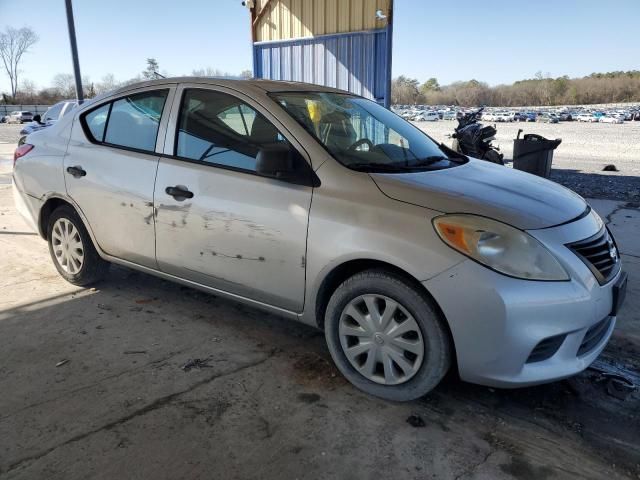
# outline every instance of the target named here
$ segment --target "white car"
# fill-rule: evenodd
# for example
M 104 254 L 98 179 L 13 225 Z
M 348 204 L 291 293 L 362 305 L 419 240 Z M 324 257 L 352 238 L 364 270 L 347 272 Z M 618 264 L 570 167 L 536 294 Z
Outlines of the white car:
M 496 113 L 488 112 L 483 112 L 482 115 L 481 120 L 486 121 L 497 121 L 497 115 Z
M 497 112 L 495 115 L 494 113 L 495 121 L 500 122 L 512 122 L 513 120 L 514 114 L 511 112 L 502 111 L 504 112 Z
M 413 120 L 416 121 L 437 121 L 439 120 L 439 116 L 437 112 L 433 111 L 423 111 L 415 116 Z
M 29 134 L 52 125 L 61 118 L 72 111 L 78 104 L 76 100 L 65 100 L 55 104 L 48 109 L 40 120 L 35 116 L 33 117 L 33 121 L 25 126 L 20 132 L 20 137 L 18 145 L 22 145 L 26 140 L 26 136 Z
M 12 111 L 6 118 L 6 123 L 16 123 L 20 124 L 29 122 L 33 121 L 33 116 L 32 112 L 26 111 Z
M 599 122 L 604 123 L 620 124 L 624 123 L 624 120 L 618 117 L 614 116 L 604 116 L 600 117 Z
M 444 113 L 443 111 L 442 119 L 445 120 L 456 120 L 457 118 L 457 116 L 456 112 L 452 111 L 445 111 Z
M 588 113 L 582 113 L 577 116 L 577 120 L 580 122 L 589 122 L 589 123 L 598 121 L 596 117 L 592 114 Z

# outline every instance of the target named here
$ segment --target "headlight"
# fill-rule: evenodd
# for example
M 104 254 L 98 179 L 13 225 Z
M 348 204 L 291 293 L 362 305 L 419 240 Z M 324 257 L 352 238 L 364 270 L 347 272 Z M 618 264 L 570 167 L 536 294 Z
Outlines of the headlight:
M 449 246 L 472 259 L 500 273 L 514 277 L 531 280 L 560 281 L 569 280 L 568 274 L 552 254 L 537 240 L 528 234 L 506 224 L 480 216 L 466 214 L 453 214 L 436 217 L 433 221 L 434 228 L 442 240 Z

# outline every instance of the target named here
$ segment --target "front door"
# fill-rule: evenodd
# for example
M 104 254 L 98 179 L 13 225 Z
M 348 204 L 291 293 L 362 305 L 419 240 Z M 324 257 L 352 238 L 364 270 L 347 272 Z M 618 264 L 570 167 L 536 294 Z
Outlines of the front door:
M 164 107 L 170 100 L 170 88 L 142 91 L 113 99 L 81 115 L 79 121 L 74 122 L 72 135 L 64 161 L 64 170 L 67 192 L 76 203 L 86 218 L 100 248 L 109 255 L 149 267 L 156 268 L 153 211 L 153 191 L 159 156 L 155 151 L 157 142 L 161 146 L 165 136 L 159 133 Z
M 161 158 L 158 169 L 154 201 L 156 208 L 156 245 L 158 265 L 162 271 L 231 293 L 291 311 L 301 312 L 304 301 L 307 225 L 313 187 L 297 185 L 259 175 L 256 170 L 256 157 L 260 148 L 289 142 L 268 119 L 247 102 L 229 93 L 209 88 L 183 89 L 176 131 L 166 133 L 174 136 L 174 156 Z

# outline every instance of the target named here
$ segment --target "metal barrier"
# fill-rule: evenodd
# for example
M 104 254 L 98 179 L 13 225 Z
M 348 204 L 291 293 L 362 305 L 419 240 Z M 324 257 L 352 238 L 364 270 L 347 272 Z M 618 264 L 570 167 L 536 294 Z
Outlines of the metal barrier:
M 35 105 L 0 105 L 0 116 L 8 115 L 12 112 L 17 111 L 28 111 L 34 114 L 44 114 L 51 105 Z

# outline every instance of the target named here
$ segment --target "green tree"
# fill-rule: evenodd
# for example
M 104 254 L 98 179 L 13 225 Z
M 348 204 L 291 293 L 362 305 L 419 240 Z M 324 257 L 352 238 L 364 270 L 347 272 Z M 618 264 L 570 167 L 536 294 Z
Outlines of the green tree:
M 419 83 L 417 79 L 412 79 L 401 75 L 392 81 L 391 91 L 392 103 L 397 104 L 415 104 L 417 101 L 420 94 L 418 87 Z
M 437 79 L 433 77 L 431 78 L 430 78 L 422 85 L 421 90 L 424 93 L 435 91 L 440 91 L 441 88 Z
M 159 64 L 155 58 L 146 58 L 147 65 L 146 69 L 142 73 L 143 77 L 148 80 L 155 79 L 159 77 Z

